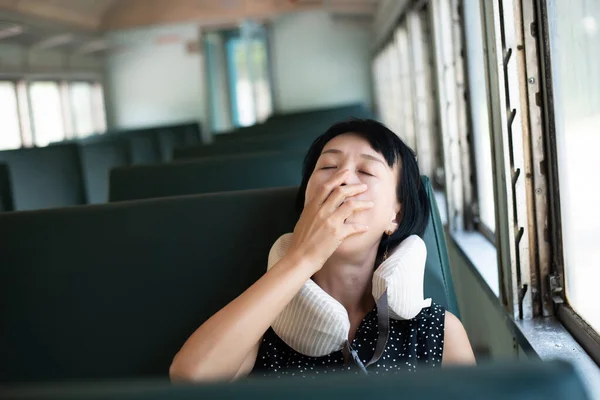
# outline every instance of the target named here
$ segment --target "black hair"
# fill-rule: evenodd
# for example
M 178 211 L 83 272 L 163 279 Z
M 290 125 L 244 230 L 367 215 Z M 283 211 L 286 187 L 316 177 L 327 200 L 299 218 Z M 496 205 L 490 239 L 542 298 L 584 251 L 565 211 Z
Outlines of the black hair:
M 429 221 L 430 213 L 429 198 L 421 179 L 415 153 L 392 131 L 381 123 L 370 119 L 353 119 L 335 124 L 313 142 L 304 160 L 301 183 L 296 200 L 296 208 L 299 216 L 304 208 L 306 188 L 320 156 L 326 144 L 335 137 L 347 133 L 355 133 L 368 141 L 373 150 L 381 154 L 391 169 L 398 162 L 400 163 L 399 178 L 397 185 L 397 200 L 402 206 L 397 218 L 399 222 L 397 230 L 389 237 L 384 234 L 379 246 L 377 259 L 380 260 L 385 249 L 393 250 L 397 245 L 409 236 L 415 234 L 422 237 Z

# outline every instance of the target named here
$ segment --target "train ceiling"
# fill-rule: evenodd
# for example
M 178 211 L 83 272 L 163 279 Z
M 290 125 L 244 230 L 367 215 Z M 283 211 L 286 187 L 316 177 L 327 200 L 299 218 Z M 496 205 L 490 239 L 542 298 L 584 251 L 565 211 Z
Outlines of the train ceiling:
M 269 18 L 280 14 L 303 10 L 322 9 L 337 15 L 360 16 L 369 17 L 373 15 L 376 9 L 378 0 L 0 0 L 0 12 L 5 11 L 21 17 L 40 19 L 70 26 L 75 29 L 93 32 L 127 29 L 141 26 L 167 24 L 182 22 L 196 22 L 207 25 L 232 23 L 249 18 Z
M 0 43 L 16 43 L 35 50 L 57 48 L 72 53 L 85 54 L 107 51 L 108 45 L 103 34 L 108 31 L 123 30 L 147 26 L 191 22 L 208 28 L 236 26 L 245 19 L 268 20 L 282 14 L 311 10 L 323 10 L 338 18 L 346 18 L 371 22 L 378 6 L 379 0 L 0 0 Z

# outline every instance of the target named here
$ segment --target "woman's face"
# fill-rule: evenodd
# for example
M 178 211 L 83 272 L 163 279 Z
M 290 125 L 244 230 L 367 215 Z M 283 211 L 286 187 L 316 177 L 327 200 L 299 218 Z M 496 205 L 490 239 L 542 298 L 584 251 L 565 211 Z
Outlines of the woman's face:
M 372 149 L 368 141 L 356 133 L 345 133 L 334 138 L 326 144 L 309 179 L 305 195 L 305 204 L 310 202 L 327 181 L 339 170 L 348 169 L 350 173 L 344 183 L 348 185 L 355 184 L 367 184 L 366 191 L 354 197 L 358 200 L 365 200 L 374 202 L 374 207 L 368 210 L 358 212 L 346 220 L 347 223 L 358 223 L 368 225 L 370 229 L 366 233 L 354 236 L 344 241 L 335 253 L 352 254 L 358 252 L 365 252 L 378 245 L 383 234 L 387 231 L 395 231 L 399 222 L 395 220 L 400 208 L 397 198 L 397 187 L 399 175 L 399 161 L 391 169 L 382 155 Z

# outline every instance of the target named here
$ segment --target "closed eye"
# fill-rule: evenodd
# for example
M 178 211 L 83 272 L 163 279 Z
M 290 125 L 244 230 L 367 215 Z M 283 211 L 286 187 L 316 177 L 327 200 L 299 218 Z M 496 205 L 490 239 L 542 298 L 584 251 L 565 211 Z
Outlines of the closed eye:
M 326 170 L 338 168 L 335 166 L 324 166 L 326 167 L 322 167 L 321 170 Z
M 369 176 L 374 177 L 376 176 L 372 174 L 365 171 L 359 171 L 359 173 Z

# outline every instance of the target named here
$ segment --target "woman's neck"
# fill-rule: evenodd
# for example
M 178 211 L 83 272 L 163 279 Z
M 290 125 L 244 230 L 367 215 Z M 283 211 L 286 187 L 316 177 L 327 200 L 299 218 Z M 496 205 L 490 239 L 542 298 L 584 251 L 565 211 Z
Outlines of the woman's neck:
M 312 278 L 322 289 L 344 306 L 349 315 L 365 314 L 373 309 L 375 305 L 375 301 L 372 295 L 372 279 L 377 251 L 376 245 L 372 250 L 355 259 L 349 259 L 340 255 L 333 255 L 317 273 Z

